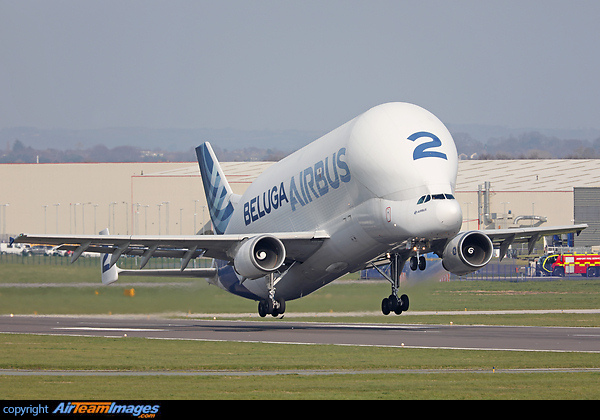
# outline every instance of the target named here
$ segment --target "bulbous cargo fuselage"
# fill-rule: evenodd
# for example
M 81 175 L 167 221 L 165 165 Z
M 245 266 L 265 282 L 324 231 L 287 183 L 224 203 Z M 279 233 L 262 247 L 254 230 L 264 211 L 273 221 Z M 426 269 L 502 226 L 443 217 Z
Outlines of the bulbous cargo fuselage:
M 226 233 L 246 233 L 250 234 L 271 232 L 324 231 L 330 236 L 316 252 L 304 261 L 294 264 L 277 283 L 276 297 L 289 300 L 306 295 L 349 271 L 357 270 L 366 262 L 408 239 L 415 238 L 435 239 L 452 237 L 460 230 L 462 215 L 459 204 L 453 197 L 458 167 L 456 148 L 449 131 L 434 115 L 420 107 L 405 103 L 388 103 L 373 108 L 301 149 L 270 167 L 253 182 L 236 205 Z M 230 266 L 222 267 L 222 286 L 231 291 L 240 289 L 239 281 L 243 280 L 243 288 L 258 299 L 266 298 L 267 294 L 264 278 L 244 280 Z

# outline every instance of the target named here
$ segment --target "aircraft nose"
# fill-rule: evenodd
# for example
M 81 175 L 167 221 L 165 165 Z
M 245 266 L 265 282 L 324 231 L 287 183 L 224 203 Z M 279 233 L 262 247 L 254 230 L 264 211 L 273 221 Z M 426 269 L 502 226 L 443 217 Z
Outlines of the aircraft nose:
M 444 200 L 437 203 L 436 210 L 436 214 L 437 220 L 441 228 L 446 232 L 451 233 L 455 233 L 460 230 L 462 223 L 462 212 L 459 203 L 454 199 L 452 200 Z

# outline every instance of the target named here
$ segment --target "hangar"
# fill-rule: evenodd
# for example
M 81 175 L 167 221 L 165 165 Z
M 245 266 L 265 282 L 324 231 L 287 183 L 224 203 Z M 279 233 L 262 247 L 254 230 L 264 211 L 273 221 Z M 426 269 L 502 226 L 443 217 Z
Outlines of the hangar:
M 202 231 L 209 218 L 197 162 L 167 163 L 138 163 L 0 164 L 0 239 L 5 240 L 21 232 L 35 233 L 92 234 L 106 227 L 114 234 L 190 234 Z M 489 229 L 521 226 L 560 225 L 587 223 L 590 227 L 574 240 L 577 247 L 600 245 L 600 167 L 598 160 L 460 160 L 455 194 L 463 210 L 463 229 Z M 234 193 L 242 194 L 253 180 L 274 162 L 220 162 Z

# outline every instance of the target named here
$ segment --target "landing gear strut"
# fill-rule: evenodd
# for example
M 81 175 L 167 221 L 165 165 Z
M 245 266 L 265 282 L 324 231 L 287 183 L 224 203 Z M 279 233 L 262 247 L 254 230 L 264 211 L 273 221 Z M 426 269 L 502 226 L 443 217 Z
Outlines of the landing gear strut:
M 285 302 L 283 299 L 275 300 L 275 285 L 279 281 L 275 279 L 274 273 L 269 273 L 266 280 L 269 297 L 266 299 L 259 301 L 258 306 L 258 312 L 261 317 L 265 317 L 267 314 L 271 314 L 274 317 L 281 315 L 285 312 Z
M 392 292 L 390 296 L 382 300 L 381 307 L 383 315 L 387 315 L 393 312 L 399 315 L 404 311 L 408 310 L 409 306 L 409 297 L 405 294 L 398 297 L 400 282 L 400 274 L 407 258 L 403 258 L 399 253 L 389 254 L 391 276 L 389 276 L 378 268 L 377 266 L 373 265 L 391 284 L 392 288 Z M 417 260 L 414 256 L 415 264 L 419 265 Z M 411 260 L 411 267 L 412 265 L 412 258 Z

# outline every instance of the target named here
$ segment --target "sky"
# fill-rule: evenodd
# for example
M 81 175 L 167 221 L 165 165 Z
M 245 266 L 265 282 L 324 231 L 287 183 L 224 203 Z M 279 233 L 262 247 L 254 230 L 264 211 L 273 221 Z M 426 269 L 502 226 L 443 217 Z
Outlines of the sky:
M 0 128 L 20 127 L 86 129 L 114 127 L 239 129 L 244 130 L 306 130 L 329 131 L 376 105 L 392 101 L 412 102 L 429 110 L 445 123 L 564 129 L 600 129 L 600 1 L 512 0 L 493 1 L 447 0 L 395 1 L 379 0 L 192 0 L 101 0 L 0 0 Z

